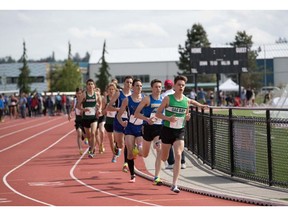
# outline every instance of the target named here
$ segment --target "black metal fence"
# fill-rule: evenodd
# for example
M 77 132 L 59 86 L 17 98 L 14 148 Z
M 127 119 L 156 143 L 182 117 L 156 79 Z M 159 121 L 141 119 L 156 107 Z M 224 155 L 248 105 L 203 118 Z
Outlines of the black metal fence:
M 259 182 L 272 186 L 288 187 L 288 109 L 264 108 L 213 107 L 210 107 L 208 111 L 198 110 L 199 109 L 191 106 L 191 119 L 187 124 L 185 146 L 202 161 L 213 169 L 219 170 L 227 174 Z

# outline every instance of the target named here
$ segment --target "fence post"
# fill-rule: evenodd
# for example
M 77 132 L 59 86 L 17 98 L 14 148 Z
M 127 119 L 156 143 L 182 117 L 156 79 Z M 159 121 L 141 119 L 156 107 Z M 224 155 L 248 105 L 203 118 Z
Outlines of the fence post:
M 202 145 L 203 153 L 203 162 L 205 165 L 206 161 L 206 157 L 205 144 L 205 135 L 206 137 L 205 130 L 205 126 L 204 113 L 204 109 L 201 109 L 202 125 L 202 131 L 201 129 L 202 133 L 202 143 L 203 147 Z
M 196 107 L 196 135 L 197 149 L 197 157 L 199 158 L 200 157 L 199 144 L 199 118 L 198 114 L 199 116 L 198 111 L 198 107 Z
M 267 149 L 268 165 L 269 181 L 269 186 L 272 186 L 273 177 L 272 174 L 272 157 L 271 140 L 271 124 L 270 111 L 268 108 L 266 111 L 266 124 L 267 132 L 266 130 L 267 134 Z
M 230 167 L 231 165 L 230 170 L 232 178 L 234 175 L 234 153 L 233 136 L 233 125 L 232 114 L 232 110 L 233 109 L 229 108 L 229 136 L 230 152 Z
M 210 155 L 211 157 L 211 168 L 214 169 L 215 152 L 214 149 L 215 144 L 214 139 L 213 118 L 212 119 L 213 115 L 213 108 L 210 108 L 209 111 L 210 117 L 209 115 L 210 123 L 210 137 L 211 149 L 211 153 L 210 151 L 211 155 Z

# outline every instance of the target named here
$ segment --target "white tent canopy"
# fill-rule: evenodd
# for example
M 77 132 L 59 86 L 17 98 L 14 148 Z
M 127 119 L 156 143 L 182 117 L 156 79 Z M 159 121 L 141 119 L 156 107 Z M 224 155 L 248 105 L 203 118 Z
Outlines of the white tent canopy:
M 228 79 L 223 83 L 220 85 L 219 86 L 219 90 L 221 90 L 225 92 L 226 91 L 237 91 L 235 92 L 239 91 L 239 85 L 237 84 L 233 81 L 232 80 L 230 77 L 229 79 Z M 217 90 L 216 88 L 215 92 Z

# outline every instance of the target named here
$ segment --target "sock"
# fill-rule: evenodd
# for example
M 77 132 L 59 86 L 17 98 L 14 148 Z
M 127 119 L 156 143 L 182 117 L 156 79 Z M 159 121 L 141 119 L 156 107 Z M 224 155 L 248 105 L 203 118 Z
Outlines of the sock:
M 134 160 L 133 159 L 131 160 L 127 159 L 127 161 L 129 169 L 131 176 L 135 175 L 134 166 Z

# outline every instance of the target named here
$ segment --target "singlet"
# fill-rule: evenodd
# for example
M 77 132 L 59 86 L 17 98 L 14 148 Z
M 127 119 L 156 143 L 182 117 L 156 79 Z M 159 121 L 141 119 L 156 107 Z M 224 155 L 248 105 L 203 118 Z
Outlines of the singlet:
M 123 92 L 124 91 L 120 90 L 120 94 L 117 100 L 116 104 L 117 108 L 120 108 L 122 104 L 123 101 L 126 97 Z M 128 118 L 127 113 L 128 112 L 124 111 L 121 117 L 124 119 L 127 119 Z
M 164 120 L 164 126 L 171 128 L 177 129 L 181 129 L 184 128 L 185 124 L 186 112 L 188 108 L 188 99 L 187 97 L 183 95 L 183 99 L 181 101 L 177 101 L 174 96 L 175 95 L 168 95 L 169 99 L 169 104 L 167 108 L 165 110 L 165 116 L 172 117 L 170 116 L 174 115 L 179 119 L 174 123 Z
M 143 124 L 143 120 L 141 119 L 135 118 L 134 114 L 136 110 L 136 109 L 140 103 L 142 101 L 137 102 L 133 101 L 131 94 L 129 97 L 128 95 L 128 103 L 127 107 L 128 119 L 129 123 L 132 123 L 134 125 L 141 125 Z M 143 93 L 142 95 L 141 93 L 142 98 L 144 97 Z
M 117 112 L 115 111 L 107 111 L 106 118 L 106 124 L 113 124 L 113 122 Z M 107 101 L 107 105 L 110 101 L 110 99 L 108 95 L 106 97 Z M 112 107 L 116 107 L 116 101 L 113 105 L 112 103 Z
M 75 113 L 76 119 L 74 120 L 78 121 L 82 119 L 81 110 L 77 108 L 76 109 L 77 101 L 77 97 L 74 97 L 74 101 L 73 108 L 75 108 Z
M 149 95 L 150 99 L 150 105 L 146 107 L 143 108 L 143 112 L 142 110 L 144 116 L 149 118 L 151 117 L 155 117 L 155 115 L 159 106 L 161 105 L 163 98 L 164 97 L 160 96 L 159 99 L 155 99 L 151 96 L 153 95 Z M 162 119 L 158 119 L 158 120 L 154 122 L 154 125 L 162 125 Z M 147 124 L 146 120 L 145 122 L 144 120 L 144 124 Z
M 88 95 L 87 91 L 86 93 L 86 98 L 84 102 L 83 103 L 83 108 L 89 109 L 89 111 L 84 112 L 83 115 L 83 119 L 95 119 L 96 117 L 96 105 L 97 101 L 96 98 L 96 94 L 94 91 L 93 95 Z

